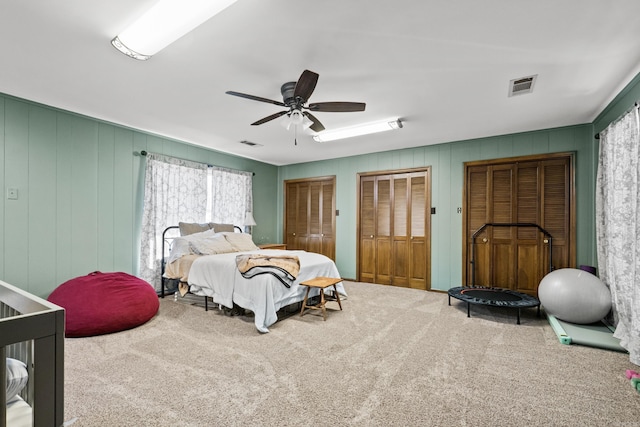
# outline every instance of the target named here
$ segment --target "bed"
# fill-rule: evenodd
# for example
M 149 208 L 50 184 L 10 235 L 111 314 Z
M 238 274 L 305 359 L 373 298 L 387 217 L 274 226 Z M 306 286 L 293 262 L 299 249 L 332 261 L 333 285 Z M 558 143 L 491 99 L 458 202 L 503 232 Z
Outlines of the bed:
M 256 329 L 263 333 L 269 332 L 269 327 L 277 321 L 277 313 L 280 309 L 289 305 L 302 302 L 307 288 L 299 283 L 319 276 L 341 278 L 334 262 L 324 255 L 311 252 L 269 249 L 260 249 L 251 241 L 251 235 L 244 233 L 218 232 L 214 229 L 186 235 L 171 239 L 169 253 L 162 276 L 167 280 L 174 280 L 183 284 L 183 292 L 187 292 L 210 299 L 215 303 L 231 309 L 236 306 L 252 311 Z M 237 262 L 239 256 L 254 258 L 294 259 L 299 261 L 299 269 L 289 283 L 278 274 L 267 272 L 248 278 L 241 272 Z M 339 283 L 336 290 L 342 295 L 347 296 L 343 284 Z M 313 289 L 309 296 L 316 296 L 319 292 Z
M 64 356 L 64 309 L 0 280 L 0 359 L 4 366 L 0 366 L 0 383 L 5 383 L 6 387 L 0 394 L 0 427 L 7 426 L 15 427 L 30 426 L 63 426 Z

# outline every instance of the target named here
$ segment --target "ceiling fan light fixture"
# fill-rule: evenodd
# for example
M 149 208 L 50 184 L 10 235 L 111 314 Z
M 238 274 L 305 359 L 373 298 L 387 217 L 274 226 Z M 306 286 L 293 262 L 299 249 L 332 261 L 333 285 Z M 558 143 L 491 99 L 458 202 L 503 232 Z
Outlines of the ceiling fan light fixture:
M 325 142 L 359 136 L 376 133 L 403 128 L 403 125 L 400 119 L 394 119 L 368 123 L 360 125 L 330 130 L 323 131 L 313 136 L 313 139 L 317 142 Z
M 304 132 L 311 127 L 313 123 L 309 118 L 304 115 L 302 111 L 297 109 L 295 109 L 287 114 L 283 116 L 281 123 L 288 131 L 293 127 L 295 128 L 300 127 Z
M 161 50 L 197 27 L 235 2 L 237 0 L 191 0 L 187 2 L 183 0 L 160 0 L 132 24 L 110 41 L 114 47 L 129 57 L 140 60 L 146 60 Z

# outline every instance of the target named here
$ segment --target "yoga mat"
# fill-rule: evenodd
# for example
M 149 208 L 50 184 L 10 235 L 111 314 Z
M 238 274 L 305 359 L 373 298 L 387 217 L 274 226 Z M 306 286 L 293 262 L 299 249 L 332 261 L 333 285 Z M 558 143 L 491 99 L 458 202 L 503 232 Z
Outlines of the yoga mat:
M 576 324 L 563 321 L 547 313 L 549 322 L 561 343 L 566 345 L 575 344 L 601 348 L 614 351 L 627 352 L 624 348 L 620 346 L 620 340 L 613 337 L 614 329 L 601 321 L 590 324 Z

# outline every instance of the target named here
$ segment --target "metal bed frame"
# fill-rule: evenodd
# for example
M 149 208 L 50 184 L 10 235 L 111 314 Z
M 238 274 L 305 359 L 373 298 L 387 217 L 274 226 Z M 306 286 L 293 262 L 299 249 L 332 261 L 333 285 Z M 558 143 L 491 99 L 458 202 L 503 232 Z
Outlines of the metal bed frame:
M 177 230 L 180 226 L 169 226 L 162 232 L 162 248 L 161 271 L 161 285 L 160 298 L 165 298 L 165 290 L 170 289 L 169 284 L 174 283 L 177 287 L 178 279 L 173 279 L 165 278 L 164 275 L 166 267 L 166 261 L 171 249 L 171 246 L 174 239 L 181 236 L 172 236 L 172 230 Z M 204 296 L 205 311 L 208 311 L 208 297 Z M 234 229 L 238 232 L 242 233 L 242 229 L 238 226 L 234 225 Z

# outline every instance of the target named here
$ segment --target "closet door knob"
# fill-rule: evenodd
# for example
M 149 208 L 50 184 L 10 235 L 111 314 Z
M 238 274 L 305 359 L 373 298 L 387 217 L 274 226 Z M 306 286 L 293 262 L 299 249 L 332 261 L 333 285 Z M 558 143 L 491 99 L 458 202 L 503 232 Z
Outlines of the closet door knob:
M 370 238 L 374 238 L 374 235 L 370 235 Z
M 489 240 L 486 238 L 484 238 L 482 239 L 483 243 L 485 243 Z

